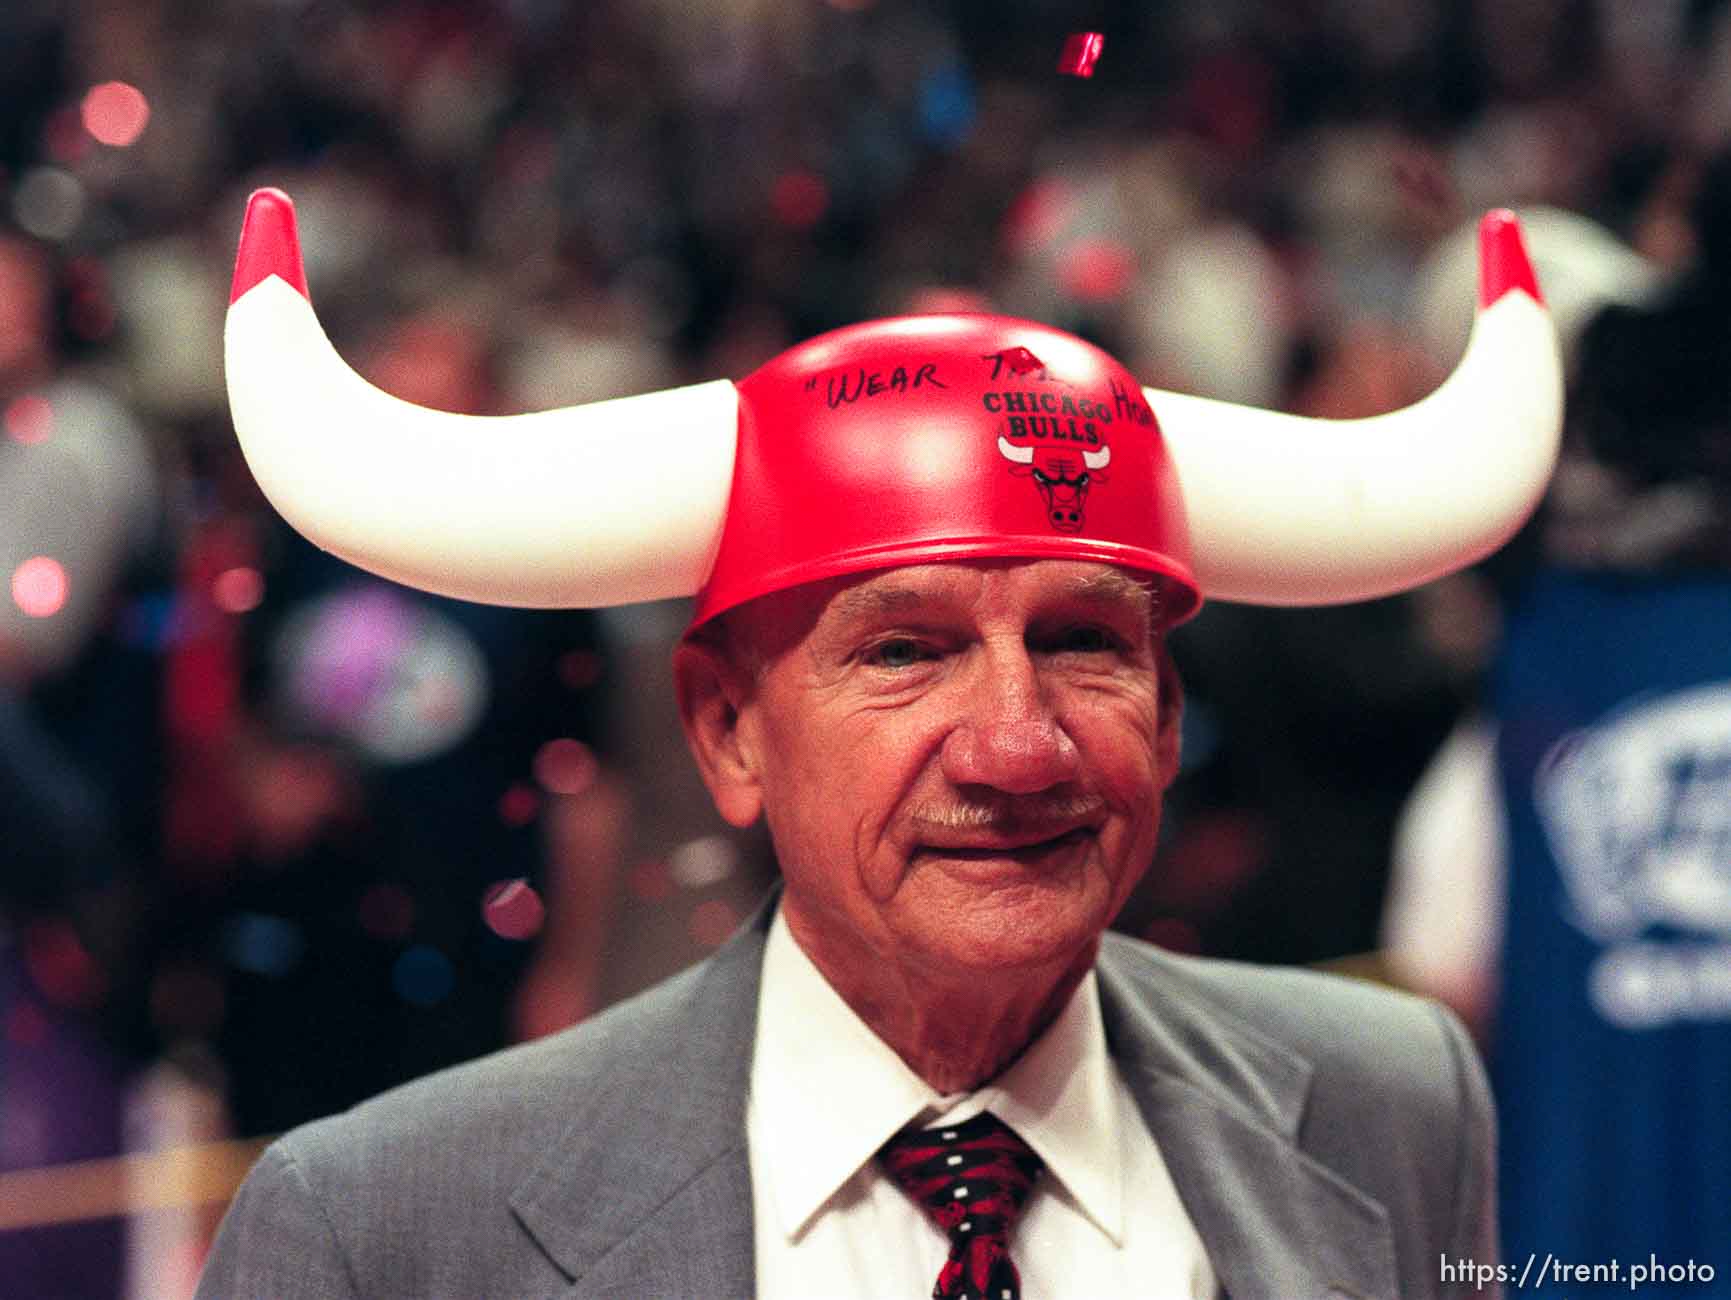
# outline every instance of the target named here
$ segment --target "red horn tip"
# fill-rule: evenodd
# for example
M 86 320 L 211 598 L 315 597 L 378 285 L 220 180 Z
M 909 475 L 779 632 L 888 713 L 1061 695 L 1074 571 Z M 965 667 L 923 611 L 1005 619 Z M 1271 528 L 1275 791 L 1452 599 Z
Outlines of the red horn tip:
M 256 190 L 250 197 L 240 238 L 230 300 L 231 304 L 267 277 L 276 275 L 310 301 L 299 244 L 293 203 L 285 193 L 275 187 Z
M 1506 208 L 1487 212 L 1480 224 L 1480 308 L 1489 307 L 1511 290 L 1521 289 L 1543 306 L 1544 301 L 1525 244 L 1518 217 Z

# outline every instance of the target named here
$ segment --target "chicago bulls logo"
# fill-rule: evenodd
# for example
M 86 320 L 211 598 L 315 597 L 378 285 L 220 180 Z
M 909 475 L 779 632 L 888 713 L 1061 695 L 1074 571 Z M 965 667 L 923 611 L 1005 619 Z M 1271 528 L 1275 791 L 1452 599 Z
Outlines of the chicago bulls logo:
M 1110 448 L 1102 446 L 1097 451 L 1068 446 L 1016 446 L 1000 433 L 997 446 L 1014 475 L 1031 477 L 1045 504 L 1049 522 L 1056 532 L 1069 534 L 1080 533 L 1085 525 L 1084 515 L 1087 496 L 1093 480 L 1104 479 L 1102 472 L 1110 461 Z

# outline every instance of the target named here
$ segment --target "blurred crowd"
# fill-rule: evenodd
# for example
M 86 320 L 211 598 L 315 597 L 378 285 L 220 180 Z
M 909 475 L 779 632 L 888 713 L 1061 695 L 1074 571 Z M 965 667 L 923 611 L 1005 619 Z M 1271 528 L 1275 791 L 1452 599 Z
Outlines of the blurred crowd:
M 320 555 L 279 524 L 250 481 L 227 423 L 220 344 L 235 237 L 248 190 L 280 185 L 297 201 L 311 294 L 338 349 L 369 379 L 405 399 L 456 411 L 504 414 L 745 373 L 797 339 L 876 314 L 979 308 L 1031 316 L 1098 340 L 1155 385 L 1334 418 L 1373 414 L 1422 397 L 1459 356 L 1474 305 L 1470 223 L 1491 205 L 1522 209 L 1568 351 L 1607 303 L 1636 310 L 1697 269 L 1694 330 L 1726 335 L 1731 238 L 1700 221 L 1731 126 L 1731 6 L 1716 0 L 931 0 L 8 0 L 0 15 L 0 595 L 0 1171 L 197 1138 L 271 1133 L 446 1063 L 570 1023 L 712 949 L 746 916 L 775 871 L 763 838 L 721 831 L 683 754 L 666 668 L 687 612 L 676 603 L 593 613 L 483 609 L 408 593 Z M 1484 689 L 1507 609 L 1537 566 L 1641 550 L 1656 529 L 1693 563 L 1725 565 L 1726 423 L 1679 464 L 1626 453 L 1649 398 L 1601 385 L 1593 399 L 1625 424 L 1595 439 L 1575 429 L 1559 503 L 1499 561 L 1406 598 L 1306 613 L 1213 606 L 1174 640 L 1188 685 L 1184 764 L 1157 865 L 1120 924 L 1179 949 L 1270 961 L 1323 962 L 1377 946 L 1397 815 L 1430 756 Z M 30 1294 L 114 1294 L 125 1271 L 119 1224 L 0 1234 L 0 1277 L 44 1279 Z M 1677 348 L 1624 334 L 1598 344 L 1613 378 Z M 1093 77 L 1054 71 L 1066 35 L 1105 34 Z M 1634 518 L 1628 503 L 1679 479 L 1720 486 Z M 160 1255 L 131 1294 L 177 1294 Z M 1485 1023 L 1483 984 L 1456 998 Z

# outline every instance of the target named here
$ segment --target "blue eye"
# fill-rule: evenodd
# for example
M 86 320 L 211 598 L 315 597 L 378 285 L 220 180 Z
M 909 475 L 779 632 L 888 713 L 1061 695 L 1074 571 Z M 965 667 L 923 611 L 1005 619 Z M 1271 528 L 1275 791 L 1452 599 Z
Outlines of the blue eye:
M 882 641 L 868 649 L 862 657 L 865 662 L 872 666 L 890 669 L 908 668 L 921 661 L 931 657 L 926 648 L 911 638 L 901 637 Z

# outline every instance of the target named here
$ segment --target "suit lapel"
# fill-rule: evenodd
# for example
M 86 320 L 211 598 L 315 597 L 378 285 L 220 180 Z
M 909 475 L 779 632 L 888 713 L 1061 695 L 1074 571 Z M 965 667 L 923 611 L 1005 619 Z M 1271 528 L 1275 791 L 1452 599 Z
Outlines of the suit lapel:
M 1133 968 L 1107 943 L 1098 968 L 1108 1040 L 1230 1300 L 1311 1300 L 1322 1297 L 1390 1300 L 1398 1294 L 1393 1235 L 1385 1208 L 1302 1151 L 1297 1131 L 1311 1083 L 1310 1063 L 1253 1031 L 1175 997 L 1160 975 Z
M 750 1295 L 755 1289 L 754 1231 L 745 1114 L 764 939 L 777 897 L 773 893 L 756 918 L 711 960 L 684 978 L 678 993 L 628 1022 L 641 1051 L 613 1052 L 621 1060 L 612 1083 L 573 1100 L 573 1119 L 511 1198 L 512 1210 L 542 1251 L 574 1281 L 564 1300 L 671 1295 Z M 1111 1046 L 1230 1300 L 1386 1300 L 1397 1295 L 1393 1238 L 1385 1208 L 1303 1152 L 1296 1134 L 1312 1079 L 1309 1063 L 1254 1031 L 1176 997 L 1156 966 L 1123 954 L 1109 935 L 1099 962 L 1101 999 Z
M 683 977 L 676 996 L 638 1004 L 638 1015 L 622 1020 L 638 1050 L 597 1047 L 620 1061 L 608 1084 L 573 1100 L 573 1120 L 510 1199 L 519 1222 L 552 1261 L 574 1281 L 566 1300 L 619 1296 L 748 1295 L 755 1289 L 752 1200 L 745 1116 L 764 938 L 774 899 L 712 959 Z

